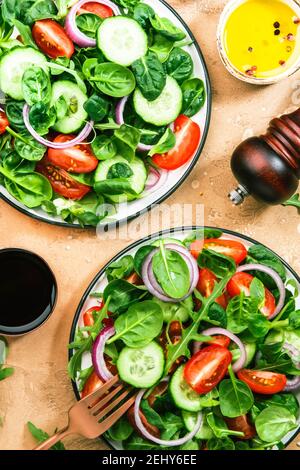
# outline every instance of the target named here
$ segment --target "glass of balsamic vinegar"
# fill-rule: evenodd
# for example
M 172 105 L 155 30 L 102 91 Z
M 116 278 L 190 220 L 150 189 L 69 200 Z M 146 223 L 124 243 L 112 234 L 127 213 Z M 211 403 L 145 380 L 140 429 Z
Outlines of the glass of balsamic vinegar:
M 0 333 L 6 335 L 20 335 L 31 332 L 43 324 L 50 316 L 55 306 L 57 295 L 57 284 L 53 273 L 47 263 L 39 256 L 31 252 L 22 249 L 14 248 L 0 249 Z

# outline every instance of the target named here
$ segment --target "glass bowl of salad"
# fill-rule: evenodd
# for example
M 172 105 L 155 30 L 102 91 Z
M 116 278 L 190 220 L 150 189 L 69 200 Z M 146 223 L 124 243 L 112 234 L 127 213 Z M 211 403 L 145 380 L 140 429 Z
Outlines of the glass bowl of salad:
M 0 196 L 12 205 L 35 218 L 59 225 L 90 226 L 117 224 L 131 219 L 167 198 L 186 178 L 198 160 L 206 138 L 210 119 L 211 97 L 209 79 L 202 53 L 191 31 L 174 10 L 161 0 L 144 2 L 97 0 L 31 2 L 29 8 L 26 0 L 3 0 L 0 7 L 0 89 L 2 93 L 0 109 Z
M 245 236 L 226 230 L 204 227 L 183 227 L 167 232 L 162 232 L 134 243 L 119 254 L 99 272 L 85 293 L 76 312 L 70 336 L 68 373 L 72 380 L 76 398 L 84 397 L 116 374 L 137 393 L 135 404 L 104 436 L 115 449 L 137 450 L 166 449 L 197 450 L 261 450 L 285 448 L 299 432 L 300 369 L 300 278 L 285 261 L 268 248 Z

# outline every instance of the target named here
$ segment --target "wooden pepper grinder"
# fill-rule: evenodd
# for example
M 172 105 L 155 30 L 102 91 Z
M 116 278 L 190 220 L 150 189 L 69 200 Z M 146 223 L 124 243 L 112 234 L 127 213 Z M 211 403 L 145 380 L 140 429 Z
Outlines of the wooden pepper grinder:
M 270 122 L 267 133 L 259 137 L 253 137 L 246 140 L 239 145 L 235 150 L 232 156 L 231 163 L 232 171 L 240 185 L 228 195 L 235 205 L 241 204 L 247 196 L 251 195 L 255 198 L 266 203 L 275 205 L 283 203 L 291 197 L 297 189 L 300 177 L 300 107 L 297 111 L 274 119 Z

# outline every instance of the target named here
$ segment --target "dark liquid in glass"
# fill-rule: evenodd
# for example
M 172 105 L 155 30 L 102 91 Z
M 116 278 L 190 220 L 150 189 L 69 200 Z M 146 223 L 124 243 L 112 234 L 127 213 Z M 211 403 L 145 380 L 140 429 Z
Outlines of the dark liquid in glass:
M 13 249 L 9 249 L 0 251 L 0 327 L 21 327 L 36 321 L 41 316 L 45 319 L 51 313 L 55 303 L 56 295 L 56 283 L 53 274 L 45 262 L 40 258 L 32 253 L 23 250 Z M 37 325 L 31 325 L 33 328 L 43 321 L 37 321 Z

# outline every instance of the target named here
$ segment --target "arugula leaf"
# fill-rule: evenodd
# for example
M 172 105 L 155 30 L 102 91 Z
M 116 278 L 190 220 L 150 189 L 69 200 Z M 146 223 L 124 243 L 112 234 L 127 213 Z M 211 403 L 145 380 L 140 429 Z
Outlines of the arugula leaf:
M 11 376 L 14 372 L 14 368 L 10 367 L 8 367 L 0 369 L 0 381 L 1 381 Z
M 147 290 L 129 283 L 123 280 L 115 280 L 110 282 L 107 286 L 104 291 L 103 296 L 105 302 L 110 296 L 110 311 L 113 313 L 122 313 L 126 311 L 131 305 L 136 303 L 140 301 L 149 295 Z
M 176 143 L 176 139 L 175 135 L 172 131 L 172 130 L 168 128 L 163 135 L 159 141 L 152 149 L 149 153 L 149 156 L 152 156 L 156 154 L 161 154 L 166 153 L 175 147 Z
M 40 443 L 45 441 L 50 437 L 49 434 L 42 430 L 38 428 L 31 422 L 27 422 L 27 425 L 28 429 L 37 442 Z M 50 450 L 66 450 L 64 444 L 60 441 L 53 445 Z
M 227 316 L 227 328 L 234 333 L 238 334 L 247 329 L 250 318 L 258 312 L 258 305 L 256 300 L 250 297 L 247 297 L 242 291 L 241 294 L 232 298 L 229 303 L 226 310 Z
M 141 409 L 146 418 L 149 423 L 161 430 L 165 430 L 166 428 L 166 424 L 159 413 L 158 413 L 149 405 L 148 400 L 142 400 L 141 405 Z

